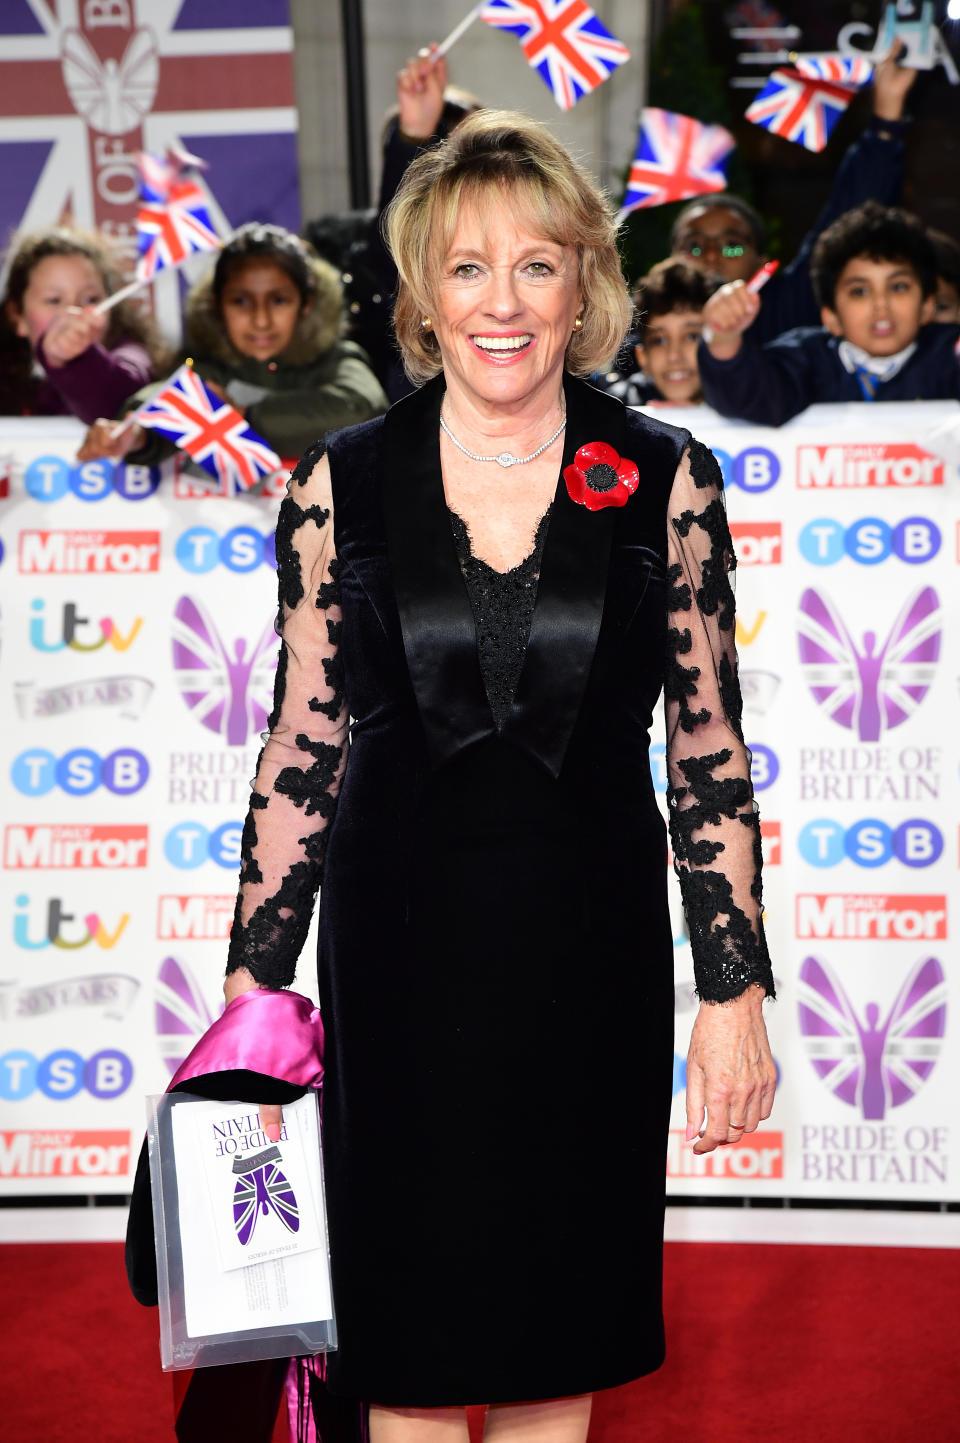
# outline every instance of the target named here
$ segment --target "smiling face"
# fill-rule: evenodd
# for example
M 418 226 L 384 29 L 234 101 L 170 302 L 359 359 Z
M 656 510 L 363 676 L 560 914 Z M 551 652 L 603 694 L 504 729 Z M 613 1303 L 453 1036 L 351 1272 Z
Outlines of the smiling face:
M 255 258 L 232 267 L 222 287 L 219 304 L 222 320 L 231 344 L 243 356 L 266 362 L 285 351 L 292 341 L 301 315 L 307 309 L 297 285 L 279 265 L 266 258 Z
M 55 316 L 70 308 L 82 308 L 96 304 L 105 298 L 105 287 L 97 267 L 84 254 L 49 255 L 33 266 L 19 309 L 11 305 L 10 315 L 18 336 L 28 339 L 34 349 Z
M 464 206 L 446 256 L 440 259 L 433 324 L 449 389 L 463 388 L 475 405 L 522 409 L 526 403 L 553 397 L 559 388 L 565 354 L 581 304 L 577 251 L 526 231 L 505 197 L 493 194 L 483 207 Z
M 747 220 L 735 210 L 719 205 L 690 210 L 676 238 L 673 251 L 683 256 L 699 269 L 722 278 L 724 282 L 750 279 L 765 259 L 757 249 L 751 228 Z
M 916 272 L 905 260 L 874 260 L 867 256 L 857 256 L 846 263 L 836 283 L 833 307 L 823 307 L 821 313 L 823 324 L 833 335 L 842 336 L 871 355 L 880 357 L 895 355 L 914 340 L 920 327 L 932 319 L 936 302 L 933 296 L 925 297 Z
M 702 313 L 693 311 L 674 311 L 661 315 L 652 316 L 645 325 L 642 343 L 636 347 L 637 360 L 666 401 L 679 404 L 700 402 L 701 397 L 697 350 L 702 332 Z

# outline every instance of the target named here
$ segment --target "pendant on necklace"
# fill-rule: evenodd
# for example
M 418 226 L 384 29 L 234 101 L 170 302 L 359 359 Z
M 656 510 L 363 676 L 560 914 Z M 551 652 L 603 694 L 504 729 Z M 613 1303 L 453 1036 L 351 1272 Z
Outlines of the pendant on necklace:
M 504 468 L 508 468 L 518 463 L 518 458 L 510 452 L 504 452 L 499 454 L 496 458 L 497 463 Z

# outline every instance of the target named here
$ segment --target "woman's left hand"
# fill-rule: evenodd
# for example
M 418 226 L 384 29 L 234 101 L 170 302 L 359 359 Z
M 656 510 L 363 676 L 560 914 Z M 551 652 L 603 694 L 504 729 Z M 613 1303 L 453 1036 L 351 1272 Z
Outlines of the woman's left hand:
M 754 1132 L 761 1121 L 770 1116 L 776 1085 L 776 1070 L 769 1045 L 762 1009 L 765 994 L 759 986 L 752 986 L 739 997 L 723 1004 L 702 1003 L 693 1028 L 687 1061 L 686 1106 L 688 1142 L 696 1138 L 692 1152 L 700 1155 L 721 1146 L 738 1142 L 745 1132 Z

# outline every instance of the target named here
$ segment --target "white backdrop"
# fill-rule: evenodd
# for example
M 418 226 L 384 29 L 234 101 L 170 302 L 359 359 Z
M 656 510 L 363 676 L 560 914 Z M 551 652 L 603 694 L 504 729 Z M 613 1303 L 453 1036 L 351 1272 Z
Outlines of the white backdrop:
M 272 534 L 278 497 L 221 499 L 175 475 L 72 464 L 82 429 L 70 421 L 0 421 L 0 563 L 3 851 L 0 884 L 0 1190 L 7 1193 L 126 1192 L 144 1124 L 143 1095 L 158 1090 L 218 1007 L 245 803 L 269 698 L 275 654 Z M 689 953 L 677 904 L 677 1091 L 668 1167 L 671 1193 L 950 1200 L 960 1195 L 950 1164 L 949 1100 L 957 1095 L 960 1065 L 946 1045 L 957 995 L 948 948 L 957 892 L 958 475 L 942 433 L 957 413 L 954 405 L 818 407 L 779 432 L 727 424 L 707 410 L 668 413 L 717 449 L 728 477 L 728 508 L 738 548 L 738 643 L 766 853 L 765 915 L 781 1000 L 767 1009 L 782 1085 L 773 1119 L 741 1145 L 696 1161 L 682 1141 L 683 1054 L 695 1010 Z M 298 988 L 313 992 L 312 961 L 304 957 Z M 662 743 L 655 741 L 653 775 L 664 786 Z

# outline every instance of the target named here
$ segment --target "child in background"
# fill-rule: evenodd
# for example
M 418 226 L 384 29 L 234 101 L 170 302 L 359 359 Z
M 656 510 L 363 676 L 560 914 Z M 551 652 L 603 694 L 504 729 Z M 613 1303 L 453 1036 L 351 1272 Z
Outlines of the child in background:
M 939 322 L 960 322 L 960 244 L 946 233 L 929 227 L 926 233 L 933 246 L 936 260 L 937 279 L 936 304 L 934 319 Z
M 74 415 L 88 424 L 105 412 L 116 413 L 129 396 L 161 369 L 165 360 L 148 319 L 131 299 L 98 316 L 92 308 L 121 286 L 121 278 L 105 238 L 60 227 L 22 237 L 13 256 L 0 309 L 0 413 L 8 415 Z
M 360 347 L 341 338 L 343 323 L 343 294 L 339 276 L 333 267 L 315 257 L 304 241 L 280 227 L 255 223 L 241 227 L 224 247 L 212 272 L 190 291 L 186 310 L 186 350 L 199 377 L 243 413 L 249 425 L 283 458 L 294 458 L 327 432 L 366 420 L 386 410 L 387 400 Z M 81 461 L 103 456 L 152 465 L 173 454 L 175 447 L 156 432 L 100 418 L 91 429 L 78 455 Z M 130 398 L 124 410 L 135 410 L 155 393 L 155 387 Z
M 639 283 L 634 293 L 637 320 L 635 354 L 640 370 L 627 377 L 617 377 L 606 389 L 630 406 L 662 402 L 680 405 L 698 404 L 702 399 L 697 357 L 702 328 L 702 311 L 716 284 L 697 268 L 684 260 L 669 259 L 655 265 Z
M 869 202 L 843 216 L 818 239 L 810 266 L 823 324 L 822 328 L 797 328 L 761 348 L 744 335 L 760 308 L 762 296 L 751 294 L 742 280 L 724 286 L 707 301 L 699 360 L 705 400 L 720 413 L 767 425 L 780 425 L 813 403 L 859 400 L 888 401 L 960 398 L 960 364 L 955 352 L 960 326 L 931 323 L 934 312 L 937 275 L 934 248 L 918 218 Z

